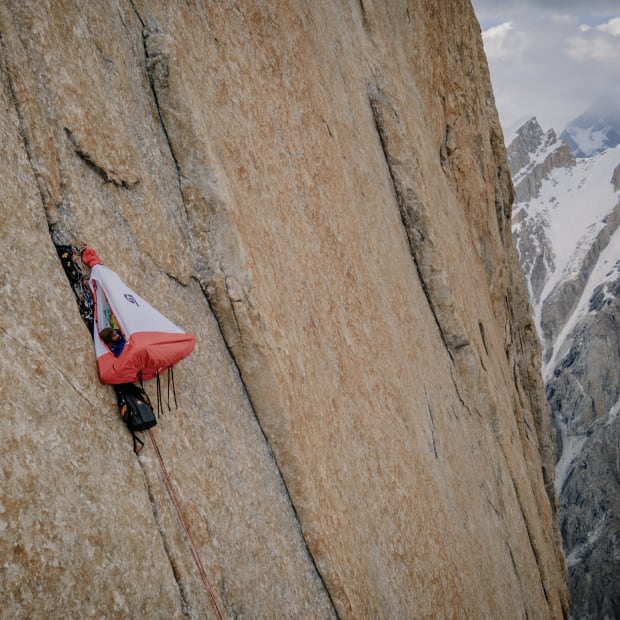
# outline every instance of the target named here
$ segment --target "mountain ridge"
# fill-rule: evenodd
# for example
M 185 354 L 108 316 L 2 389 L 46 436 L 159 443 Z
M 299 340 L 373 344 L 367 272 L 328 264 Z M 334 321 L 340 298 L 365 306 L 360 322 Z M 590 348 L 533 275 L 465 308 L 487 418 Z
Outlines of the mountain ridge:
M 556 487 L 560 500 L 560 515 L 569 575 L 572 616 L 582 618 L 614 617 L 620 608 L 620 567 L 617 559 L 620 499 L 613 469 L 616 443 L 620 437 L 619 411 L 620 347 L 616 318 L 620 309 L 620 146 L 610 147 L 587 157 L 562 159 L 553 156 L 559 148 L 569 149 L 567 143 L 547 140 L 541 149 L 543 131 L 532 119 L 508 148 L 509 152 L 522 152 L 519 161 L 524 167 L 511 169 L 516 182 L 532 191 L 522 191 L 513 211 L 513 235 L 525 276 L 543 349 L 545 382 L 552 420 L 556 433 Z M 526 143 L 525 135 L 537 138 Z

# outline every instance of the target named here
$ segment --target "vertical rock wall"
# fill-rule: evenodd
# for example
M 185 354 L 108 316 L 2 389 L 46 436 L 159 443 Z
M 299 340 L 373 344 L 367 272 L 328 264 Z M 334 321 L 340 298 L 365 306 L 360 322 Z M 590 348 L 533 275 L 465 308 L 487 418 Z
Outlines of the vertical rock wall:
M 131 2 L 4 2 L 0 8 L 0 82 L 2 147 L 2 287 L 0 318 L 3 433 L 0 498 L 0 592 L 6 617 L 208 617 L 219 612 L 225 617 L 561 617 L 567 608 L 564 569 L 555 526 L 549 438 L 536 341 L 508 231 L 512 192 L 478 28 L 470 3 L 403 2 L 292 3 L 171 3 L 135 0 Z M 175 372 L 180 409 L 161 418 L 154 433 L 216 601 L 213 605 L 181 531 L 151 443 L 137 460 L 115 410 L 113 391 L 98 383 L 90 342 L 55 254 L 54 243 L 83 242 L 95 246 L 104 262 L 169 318 L 197 336 L 197 349 Z

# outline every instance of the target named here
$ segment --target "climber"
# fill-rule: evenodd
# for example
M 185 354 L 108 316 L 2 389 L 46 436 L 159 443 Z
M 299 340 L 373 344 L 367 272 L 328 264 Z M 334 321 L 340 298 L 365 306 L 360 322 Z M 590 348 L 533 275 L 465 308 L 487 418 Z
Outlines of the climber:
M 119 357 L 122 352 L 126 342 L 120 331 L 111 327 L 106 327 L 99 332 L 99 336 L 104 343 L 108 345 L 111 351 L 115 357 Z

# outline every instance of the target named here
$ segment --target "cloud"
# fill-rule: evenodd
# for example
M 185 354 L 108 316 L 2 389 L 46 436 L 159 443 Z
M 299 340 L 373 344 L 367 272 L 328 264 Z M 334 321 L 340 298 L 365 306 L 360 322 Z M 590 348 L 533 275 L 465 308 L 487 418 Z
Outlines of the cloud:
M 583 23 L 580 27 L 581 32 L 589 32 L 594 28 L 603 32 L 609 33 L 614 36 L 620 36 L 620 17 L 610 19 L 609 22 L 607 22 L 594 27 Z
M 493 19 L 520 11 L 541 12 L 557 12 L 576 15 L 586 13 L 591 16 L 602 17 L 618 14 L 618 0 L 590 0 L 586 2 L 582 0 L 471 0 L 480 19 Z
M 578 62 L 584 62 L 588 60 L 598 60 L 603 61 L 617 59 L 620 55 L 620 45 L 614 45 L 612 42 L 602 38 L 594 38 L 576 37 L 568 40 L 566 47 L 567 54 Z
M 545 130 L 552 127 L 559 133 L 569 121 L 578 116 L 601 95 L 607 94 L 620 99 L 620 8 L 617 2 L 593 1 L 589 3 L 566 0 L 549 0 L 535 2 L 531 0 L 473 0 L 474 9 L 483 28 L 483 39 L 500 119 L 505 128 L 525 117 L 536 116 Z
M 614 61 L 620 57 L 620 18 L 614 18 L 605 23 L 593 27 L 586 25 L 581 25 L 579 35 L 568 39 L 566 47 L 567 54 L 576 61 L 582 63 L 588 60 L 601 61 Z
M 487 57 L 497 60 L 507 57 L 515 47 L 508 42 L 512 28 L 512 22 L 506 22 L 490 28 L 483 33 L 483 40 Z
M 597 27 L 601 31 L 609 33 L 614 36 L 620 36 L 620 17 L 617 17 L 610 20 L 607 24 L 603 24 Z

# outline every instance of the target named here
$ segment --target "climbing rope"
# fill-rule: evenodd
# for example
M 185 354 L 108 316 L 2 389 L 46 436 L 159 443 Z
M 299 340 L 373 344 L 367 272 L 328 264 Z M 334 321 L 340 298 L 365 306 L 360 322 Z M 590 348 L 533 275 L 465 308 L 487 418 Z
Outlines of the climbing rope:
M 219 620 L 223 620 L 223 618 L 215 598 L 213 591 L 191 535 L 185 519 L 166 467 L 152 431 L 148 429 L 148 433 L 155 453 L 160 465 L 166 488 L 173 504 L 187 542 L 198 569 L 200 576 L 209 596 L 213 608 Z

